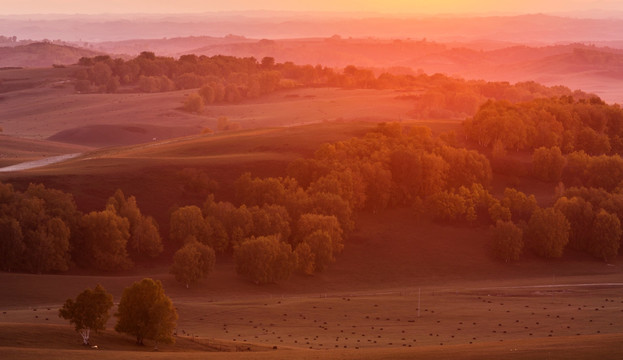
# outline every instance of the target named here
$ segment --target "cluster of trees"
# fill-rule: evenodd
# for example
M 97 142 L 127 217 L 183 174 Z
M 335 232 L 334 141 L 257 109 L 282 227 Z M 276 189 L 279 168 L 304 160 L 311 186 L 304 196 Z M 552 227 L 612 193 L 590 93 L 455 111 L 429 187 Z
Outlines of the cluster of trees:
M 559 147 L 555 146 L 551 148 L 540 147 L 533 152 L 532 159 L 532 173 L 534 177 L 543 181 L 555 183 L 561 181 L 570 186 L 584 186 L 598 188 L 602 188 L 609 191 L 616 189 L 623 181 L 623 160 L 619 154 L 592 156 L 583 151 L 578 151 L 563 155 Z
M 115 315 L 118 319 L 115 330 L 136 337 L 137 345 L 144 345 L 144 339 L 150 339 L 155 341 L 157 347 L 158 342 L 165 343 L 174 343 L 174 331 L 178 316 L 170 298 L 165 294 L 161 282 L 146 278 L 136 282 L 124 290 Z M 91 331 L 97 332 L 104 329 L 110 315 L 109 311 L 113 306 L 113 296 L 107 292 L 99 283 L 92 289 L 87 289 L 82 292 L 74 299 L 68 299 L 59 311 L 59 317 L 68 320 L 83 339 L 83 345 L 89 345 Z
M 308 275 L 320 271 L 333 262 L 344 246 L 344 238 L 354 229 L 353 212 L 364 209 L 380 210 L 389 206 L 417 206 L 429 201 L 442 208 L 440 199 L 447 193 L 467 194 L 469 200 L 463 201 L 459 216 L 465 216 L 470 220 L 482 212 L 504 212 L 500 205 L 484 188 L 491 181 L 491 170 L 487 158 L 477 152 L 452 147 L 431 135 L 430 129 L 421 127 L 405 129 L 398 123 L 380 125 L 366 136 L 323 146 L 318 150 L 313 158 L 296 160 L 288 168 L 289 176 L 281 178 L 254 178 L 245 173 L 235 182 L 236 206 L 228 202 L 217 202 L 209 195 L 201 210 L 198 206 L 180 207 L 171 214 L 169 239 L 181 248 L 176 254 L 172 272 L 187 285 L 207 275 L 210 269 L 197 246 L 207 246 L 217 254 L 233 253 L 237 272 L 257 283 L 275 282 L 287 278 L 294 270 Z M 192 261 L 197 266 L 188 266 Z
M 492 242 L 494 254 L 499 258 L 506 261 L 517 260 L 523 251 L 524 245 L 536 254 L 545 257 L 561 257 L 567 247 L 587 253 L 597 258 L 609 261 L 618 255 L 623 239 L 621 220 L 623 216 L 623 195 L 619 193 L 610 193 L 603 189 L 581 187 L 571 188 L 563 192 L 552 207 L 543 209 L 538 206 L 534 198 L 512 189 L 506 189 L 501 204 L 508 208 L 510 217 L 498 219 L 492 231 Z
M 569 220 L 571 224 L 571 230 L 569 246 L 577 250 L 587 252 L 606 261 L 615 257 L 621 248 L 623 237 L 621 230 L 621 221 L 623 221 L 623 196 L 618 189 L 612 192 L 608 192 L 602 188 L 578 187 L 573 187 L 566 190 L 557 201 L 555 207 L 561 210 Z
M 578 99 L 571 96 L 562 96 L 557 98 L 539 99 L 515 104 L 506 100 L 488 101 L 482 105 L 474 116 L 463 123 L 466 137 L 480 146 L 492 149 L 498 148 L 512 150 L 531 150 L 543 147 L 549 148 L 558 147 L 564 154 L 576 151 L 583 151 L 590 155 L 596 155 L 620 153 L 623 149 L 623 111 L 618 104 L 608 105 L 596 96 Z
M 76 90 L 82 92 L 96 91 L 101 92 L 117 92 L 120 86 L 129 86 L 140 92 L 162 92 L 182 89 L 201 88 L 197 97 L 206 104 L 227 102 L 232 103 L 247 98 L 254 98 L 274 91 L 280 88 L 287 88 L 297 86 L 313 86 L 317 84 L 326 84 L 329 77 L 334 74 L 333 70 L 319 66 L 297 66 L 292 63 L 276 64 L 273 58 L 265 56 L 260 63 L 253 57 L 241 58 L 219 55 L 210 57 L 191 54 L 181 56 L 177 59 L 157 56 L 152 52 L 145 51 L 132 60 L 114 59 L 106 55 L 80 58 L 78 64 L 85 67 L 76 72 Z
M 25 271 L 35 273 L 58 272 L 67 271 L 73 264 L 106 271 L 114 271 L 130 268 L 134 261 L 159 255 L 163 248 L 157 224 L 153 218 L 142 215 L 134 197 L 126 198 L 119 189 L 109 200 L 105 210 L 83 214 L 77 208 L 72 195 L 55 189 L 49 189 L 42 185 L 30 184 L 24 192 L 16 191 L 12 185 L 0 183 L 0 268 L 5 271 Z
M 353 210 L 366 209 L 375 211 L 391 206 L 413 206 L 445 190 L 457 189 L 462 186 L 470 187 L 474 184 L 481 184 L 486 188 L 490 182 L 492 174 L 490 164 L 486 157 L 475 151 L 450 146 L 439 138 L 434 138 L 429 128 L 417 126 L 410 128 L 405 128 L 397 123 L 383 123 L 365 136 L 331 144 L 325 144 L 318 150 L 313 158 L 297 160 L 289 166 L 288 171 L 299 183 L 312 189 L 326 189 L 342 195 L 351 205 Z
M 499 101 L 503 100 L 512 103 L 525 102 L 537 99 L 566 96 L 584 99 L 589 96 L 581 91 L 572 92 L 569 88 L 561 86 L 547 87 L 533 81 L 521 82 L 514 84 L 506 82 L 489 82 L 481 80 L 466 80 L 448 77 L 440 74 L 435 74 L 430 76 L 421 75 L 417 77 L 420 88 L 426 90 L 421 94 L 413 98 L 416 102 L 413 114 L 421 118 L 458 118 L 468 116 L 474 116 L 482 105 L 489 101 Z
M 184 102 L 183 110 L 200 113 L 205 105 L 216 103 L 235 103 L 245 99 L 255 98 L 284 88 L 325 86 L 352 89 L 394 89 L 417 90 L 421 94 L 405 96 L 409 100 L 415 100 L 413 115 L 421 118 L 462 117 L 475 115 L 480 106 L 488 100 L 505 100 L 513 103 L 547 97 L 566 97 L 586 99 L 588 95 L 579 91 L 574 92 L 563 86 L 547 87 L 531 81 L 512 84 L 505 82 L 468 81 L 440 74 L 433 75 L 396 73 L 390 71 L 376 72 L 370 69 L 349 65 L 342 69 L 334 69 L 317 65 L 296 65 L 291 62 L 277 63 L 273 57 L 265 57 L 259 61 L 252 57 L 241 58 L 219 55 L 210 57 L 191 54 L 181 56 L 177 59 L 157 56 L 152 52 L 145 51 L 135 58 L 127 61 L 104 55 L 80 58 L 78 64 L 85 67 L 76 73 L 76 90 L 80 92 L 117 92 L 121 86 L 143 92 L 162 92 L 183 89 L 200 88 L 198 92 L 190 95 Z
M 179 281 L 190 284 L 208 275 L 213 266 L 214 253 L 234 255 L 237 272 L 257 283 L 269 283 L 287 278 L 295 271 L 310 275 L 323 269 L 335 259 L 335 255 L 342 251 L 345 233 L 353 229 L 352 211 L 347 203 L 336 194 L 303 190 L 293 178 L 253 178 L 247 173 L 240 177 L 235 184 L 238 199 L 242 205 L 236 206 L 229 202 L 215 202 L 213 196 L 208 196 L 202 208 L 193 205 L 180 207 L 171 214 L 169 239 L 182 248 L 175 253 L 171 271 Z

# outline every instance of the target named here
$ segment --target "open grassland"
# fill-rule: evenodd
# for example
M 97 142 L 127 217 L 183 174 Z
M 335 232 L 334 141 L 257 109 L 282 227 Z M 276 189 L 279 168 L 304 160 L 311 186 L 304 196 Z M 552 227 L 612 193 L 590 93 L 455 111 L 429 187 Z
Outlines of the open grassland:
M 38 160 L 49 157 L 72 153 L 80 153 L 92 150 L 92 148 L 78 145 L 47 141 L 18 138 L 4 135 L 0 135 L 0 167 L 7 166 L 27 161 Z
M 605 285 L 616 278 L 610 275 L 559 279 L 567 285 L 536 285 L 547 279 L 525 279 L 521 281 L 478 281 L 432 285 L 374 292 L 351 292 L 276 296 L 267 289 L 265 294 L 250 295 L 242 293 L 226 298 L 210 299 L 173 286 L 167 289 L 180 314 L 176 345 L 159 345 L 159 352 L 152 352 L 153 342 L 144 347 L 134 346 L 133 338 L 113 333 L 111 320 L 106 331 L 92 336 L 92 343 L 98 345 L 99 350 L 85 349 L 70 325 L 64 323 L 55 315 L 60 303 L 41 306 L 3 305 L 0 317 L 0 355 L 6 359 L 23 359 L 36 357 L 40 359 L 93 357 L 103 359 L 118 357 L 131 359 L 164 358 L 196 359 L 201 358 L 230 359 L 242 358 L 265 359 L 297 358 L 310 359 L 403 359 L 416 357 L 439 358 L 584 359 L 595 358 L 616 359 L 623 355 L 623 316 L 623 298 L 620 284 Z M 67 287 L 60 277 L 48 276 L 46 282 L 53 286 L 55 295 L 60 295 Z M 104 282 L 119 284 L 132 278 L 113 277 Z M 10 281 L 12 275 L 3 274 L 3 281 Z M 598 281 L 603 284 L 586 285 L 587 281 Z M 102 279 L 86 278 L 92 282 Z
M 0 123 L 6 135 L 34 139 L 47 139 L 90 146 L 105 146 L 147 142 L 152 140 L 197 134 L 206 127 L 216 130 L 217 118 L 224 116 L 246 129 L 262 127 L 287 126 L 338 120 L 397 121 L 409 119 L 408 113 L 414 108 L 411 101 L 396 99 L 405 93 L 392 90 L 343 90 L 332 88 L 298 89 L 280 91 L 260 98 L 235 104 L 219 104 L 207 106 L 202 114 L 190 114 L 179 110 L 186 96 L 197 90 L 186 90 L 158 93 L 79 94 L 75 92 L 72 83 L 62 79 L 67 79 L 69 69 L 30 69 L 8 70 L 0 72 L 4 83 L 23 83 L 23 86 L 13 86 L 0 96 Z
M 138 268 L 132 272 L 108 276 L 83 274 L 57 275 L 0 274 L 4 291 L 0 301 L 0 353 L 5 358 L 80 358 L 86 355 L 104 359 L 119 357 L 131 359 L 153 358 L 278 359 L 404 359 L 422 356 L 426 358 L 531 359 L 537 358 L 584 359 L 596 358 L 617 359 L 623 354 L 623 298 L 620 261 L 609 265 L 575 254 L 556 260 L 545 261 L 529 257 L 511 265 L 495 262 L 486 254 L 486 229 L 444 226 L 423 220 L 405 222 L 412 214 L 407 210 L 393 210 L 376 214 L 360 215 L 355 233 L 336 263 L 313 277 L 295 276 L 283 283 L 257 286 L 235 275 L 234 264 L 228 256 L 218 257 L 216 270 L 207 279 L 188 289 L 174 280 L 165 267 Z M 64 300 L 99 282 L 118 300 L 124 287 L 146 276 L 161 280 L 178 310 L 177 345 L 160 345 L 160 352 L 151 352 L 153 343 L 143 347 L 133 346 L 133 339 L 113 333 L 114 320 L 110 319 L 106 333 L 92 335 L 100 350 L 86 350 L 80 344 L 80 338 L 69 325 L 55 315 Z

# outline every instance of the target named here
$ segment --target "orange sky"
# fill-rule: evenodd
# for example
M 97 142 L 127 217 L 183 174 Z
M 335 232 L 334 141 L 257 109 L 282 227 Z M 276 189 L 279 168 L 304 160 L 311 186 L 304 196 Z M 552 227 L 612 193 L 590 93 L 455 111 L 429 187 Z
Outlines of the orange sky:
M 494 0 L 226 0 L 105 0 L 1 0 L 0 14 L 57 13 L 186 13 L 233 10 L 283 10 L 306 11 L 340 11 L 429 14 L 440 13 L 534 13 L 541 12 L 545 13 L 589 10 L 594 9 L 623 11 L 623 0 L 510 0 L 506 1 Z

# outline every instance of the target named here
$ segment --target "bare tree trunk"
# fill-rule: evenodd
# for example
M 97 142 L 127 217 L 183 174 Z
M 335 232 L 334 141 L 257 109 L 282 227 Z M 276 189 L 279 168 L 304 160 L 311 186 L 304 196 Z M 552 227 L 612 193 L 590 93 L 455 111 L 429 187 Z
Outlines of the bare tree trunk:
M 89 345 L 90 331 L 90 329 L 86 328 L 88 329 L 83 329 L 79 331 L 83 339 L 83 345 L 85 345 L 85 346 Z

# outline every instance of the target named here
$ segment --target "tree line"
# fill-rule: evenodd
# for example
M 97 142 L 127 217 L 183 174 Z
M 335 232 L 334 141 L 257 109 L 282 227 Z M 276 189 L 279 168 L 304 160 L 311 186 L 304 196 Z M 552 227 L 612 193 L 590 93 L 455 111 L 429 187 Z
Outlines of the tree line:
M 153 218 L 142 214 L 133 196 L 127 197 L 118 189 L 113 196 L 108 199 L 105 209 L 84 214 L 77 209 L 73 195 L 41 185 L 30 184 L 24 192 L 16 191 L 11 184 L 0 183 L 0 232 L 2 236 L 0 244 L 0 268 L 5 271 L 23 271 L 35 273 L 60 272 L 66 271 L 73 265 L 105 271 L 117 271 L 131 268 L 134 262 L 158 256 L 164 250 L 157 222 Z
M 476 114 L 462 123 L 466 138 L 481 147 L 494 151 L 515 150 L 532 150 L 542 147 L 550 148 L 558 147 L 564 155 L 576 151 L 583 151 L 590 155 L 614 154 L 623 152 L 623 111 L 618 104 L 608 105 L 596 96 L 578 99 L 572 96 L 563 96 L 516 103 L 512 103 L 506 100 L 488 101 L 480 107 Z
M 493 254 L 507 261 L 517 259 L 525 247 L 543 257 L 559 257 L 568 245 L 608 260 L 618 253 L 620 238 L 616 225 L 623 213 L 618 207 L 618 187 L 623 179 L 623 161 L 617 156 L 590 156 L 584 153 L 571 153 L 564 161 L 563 171 L 553 170 L 554 166 L 534 163 L 535 169 L 546 169 L 588 186 L 600 186 L 607 190 L 582 190 L 600 200 L 591 200 L 592 213 L 580 224 L 562 197 L 550 208 L 540 209 L 533 194 L 529 196 L 514 189 L 506 189 L 502 198 L 495 197 L 488 191 L 492 176 L 489 160 L 477 151 L 452 146 L 452 137 L 433 137 L 430 128 L 418 126 L 405 127 L 397 123 L 382 123 L 364 136 L 321 146 L 312 157 L 295 160 L 288 166 L 284 177 L 257 178 L 246 172 L 234 182 L 235 198 L 232 202 L 215 200 L 214 194 L 194 192 L 205 199 L 202 206 L 188 205 L 172 210 L 170 217 L 168 241 L 175 252 L 170 270 L 178 281 L 188 286 L 207 276 L 214 268 L 217 256 L 233 256 L 237 273 L 257 283 L 277 282 L 296 272 L 309 275 L 322 271 L 336 260 L 354 226 L 354 216 L 359 211 L 380 211 L 389 207 L 409 207 L 436 221 L 471 226 L 493 226 Z M 107 271 L 129 269 L 135 261 L 160 255 L 163 246 L 158 224 L 150 217 L 142 214 L 133 196 L 126 197 L 120 189 L 109 198 L 104 209 L 84 214 L 78 211 L 71 195 L 39 185 L 31 185 L 23 192 L 16 191 L 10 184 L 0 184 L 0 229 L 3 235 L 0 250 L 2 269 L 6 271 L 51 272 L 65 271 L 73 265 Z M 199 184 L 208 184 L 216 191 L 217 185 L 203 174 L 187 169 L 182 172 L 190 191 Z M 580 229 L 594 229 L 593 238 L 618 240 L 609 245 L 594 241 L 577 247 L 576 233 Z M 560 149 L 542 149 L 538 151 L 546 163 L 563 156 Z M 569 191 L 565 196 L 575 202 L 579 196 Z M 605 228 L 614 229 L 605 236 Z
M 414 107 L 411 115 L 420 118 L 455 118 L 475 115 L 482 104 L 489 100 L 498 101 L 503 99 L 512 103 L 531 101 L 535 99 L 566 96 L 577 99 L 588 99 L 590 95 L 561 86 L 547 87 L 532 81 L 511 84 L 507 82 L 490 82 L 479 80 L 465 80 L 440 74 L 428 74 L 399 71 L 377 70 L 349 65 L 340 70 L 318 65 L 297 65 L 291 62 L 277 63 L 273 57 L 264 57 L 259 61 L 251 56 L 242 58 L 220 55 L 211 56 L 183 55 L 177 58 L 157 56 L 152 52 L 145 51 L 130 61 L 105 55 L 81 58 L 78 63 L 81 67 L 75 74 L 76 80 L 75 87 L 78 92 L 108 92 L 129 91 L 150 93 L 187 89 L 200 89 L 185 100 L 182 109 L 191 112 L 201 112 L 204 106 L 216 103 L 236 103 L 245 99 L 252 99 L 282 89 L 301 87 L 334 87 L 348 89 L 397 89 L 405 91 L 405 95 L 397 95 L 398 100 L 413 101 Z
M 511 209 L 512 218 L 498 220 L 492 230 L 492 246 L 495 256 L 507 262 L 517 260 L 524 250 L 524 246 L 540 256 L 547 257 L 561 257 L 567 247 L 579 251 L 587 253 L 606 262 L 613 259 L 619 254 L 623 240 L 621 221 L 623 217 L 623 195 L 617 192 L 612 193 L 600 188 L 572 187 L 560 193 L 554 205 L 548 208 L 540 208 L 533 199 L 526 201 L 526 196 L 507 188 L 502 204 L 506 202 L 506 198 L 514 192 L 523 210 L 523 215 L 517 217 Z

